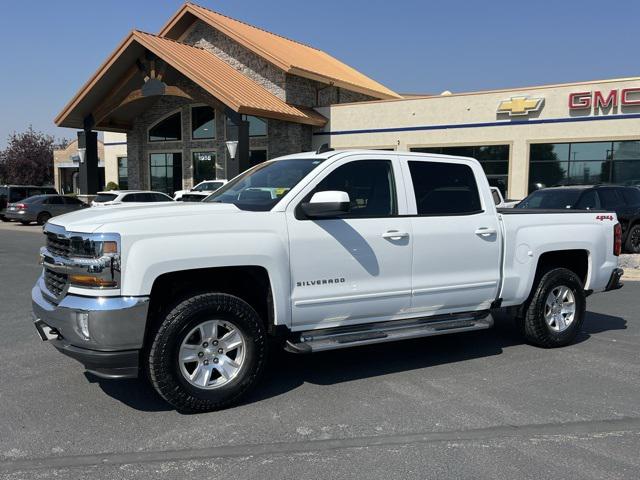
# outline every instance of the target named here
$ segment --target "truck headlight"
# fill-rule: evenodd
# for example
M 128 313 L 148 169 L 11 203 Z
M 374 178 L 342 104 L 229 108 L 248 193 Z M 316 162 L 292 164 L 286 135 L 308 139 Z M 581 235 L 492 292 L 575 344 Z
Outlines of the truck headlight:
M 72 263 L 68 278 L 71 285 L 86 288 L 107 289 L 119 287 L 120 273 L 120 244 L 118 236 L 107 234 L 75 236 L 70 237 L 70 246 L 69 257 Z

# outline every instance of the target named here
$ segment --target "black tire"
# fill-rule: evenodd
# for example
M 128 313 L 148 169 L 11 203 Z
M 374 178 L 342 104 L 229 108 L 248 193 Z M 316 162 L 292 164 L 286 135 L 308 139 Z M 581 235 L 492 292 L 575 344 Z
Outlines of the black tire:
M 37 217 L 37 224 L 39 225 L 43 225 L 51 218 L 51 214 L 50 214 L 47 212 L 41 212 Z
M 222 409 L 235 403 L 255 385 L 263 371 L 267 356 L 267 335 L 262 320 L 251 306 L 239 298 L 228 294 L 212 293 L 196 294 L 179 302 L 164 316 L 152 339 L 146 358 L 146 365 L 150 382 L 161 397 L 180 411 L 189 412 L 202 412 Z M 241 368 L 235 377 L 225 384 L 210 390 L 199 388 L 189 383 L 181 373 L 178 358 L 178 353 L 181 343 L 190 331 L 205 320 L 212 318 L 227 320 L 235 325 L 245 338 L 246 350 Z
M 28 221 L 22 220 L 20 222 L 21 224 L 26 226 L 30 224 L 32 222 Z
M 582 326 L 584 320 L 586 305 L 586 299 L 582 283 L 575 273 L 565 268 L 556 268 L 546 272 L 534 286 L 535 290 L 525 309 L 521 323 L 522 331 L 527 341 L 534 345 L 545 348 L 553 348 L 565 346 L 574 341 Z M 575 316 L 573 321 L 563 332 L 554 331 L 547 323 L 544 316 L 546 299 L 550 292 L 560 286 L 566 286 L 573 292 L 575 303 Z
M 626 252 L 635 254 L 640 253 L 640 223 L 639 223 L 632 226 L 629 231 L 625 243 L 625 250 Z

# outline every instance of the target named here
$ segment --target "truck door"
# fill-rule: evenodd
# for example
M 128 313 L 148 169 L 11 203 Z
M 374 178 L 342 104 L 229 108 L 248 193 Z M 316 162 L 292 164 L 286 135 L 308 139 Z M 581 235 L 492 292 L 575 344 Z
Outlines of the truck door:
M 393 319 L 406 313 L 410 305 L 411 267 L 411 219 L 399 215 L 406 212 L 406 201 L 399 163 L 396 155 L 351 155 L 330 165 L 302 192 L 292 201 L 287 210 L 287 221 L 289 234 L 292 287 L 292 320 L 294 328 L 298 330 L 320 326 L 329 327 Z M 308 201 L 316 192 L 339 191 L 349 194 L 350 212 L 337 218 L 323 219 L 308 219 L 301 211 L 301 204 Z
M 414 214 L 411 218 L 413 237 L 412 283 L 412 312 L 426 315 L 487 309 L 496 297 L 499 286 L 501 263 L 501 235 L 498 218 L 489 191 L 489 187 L 481 167 L 464 160 L 405 156 L 401 161 L 406 180 L 408 208 Z M 485 196 L 478 187 L 478 182 L 484 182 Z

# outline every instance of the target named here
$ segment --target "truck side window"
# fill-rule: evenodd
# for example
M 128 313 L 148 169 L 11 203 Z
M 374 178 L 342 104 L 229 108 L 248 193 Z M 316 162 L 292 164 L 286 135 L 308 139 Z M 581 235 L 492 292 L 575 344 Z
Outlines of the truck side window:
M 625 202 L 624 199 L 618 190 L 610 188 L 605 189 L 600 189 L 599 194 L 602 200 L 602 203 L 605 209 L 613 210 L 614 209 L 625 206 Z
M 577 209 L 588 209 L 590 210 L 595 209 L 599 209 L 601 208 L 599 200 L 597 193 L 593 190 L 587 190 L 581 197 L 576 206 Z
M 328 191 L 343 191 L 348 193 L 351 204 L 349 213 L 342 218 L 373 217 L 386 217 L 398 214 L 392 164 L 387 160 L 357 160 L 341 166 L 337 168 L 321 181 L 309 196 L 309 199 L 315 192 Z
M 420 161 L 408 161 L 416 198 L 417 210 L 418 215 L 461 215 L 478 213 L 482 211 L 477 185 L 472 169 L 468 165 L 448 163 Z

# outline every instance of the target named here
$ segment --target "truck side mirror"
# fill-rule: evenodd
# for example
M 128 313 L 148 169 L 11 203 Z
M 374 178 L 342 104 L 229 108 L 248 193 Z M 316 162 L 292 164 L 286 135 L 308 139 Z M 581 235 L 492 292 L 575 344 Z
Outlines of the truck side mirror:
M 301 208 L 304 213 L 307 217 L 312 219 L 333 218 L 338 217 L 350 211 L 350 199 L 348 193 L 341 191 L 324 191 L 315 193 L 308 203 L 302 203 Z

